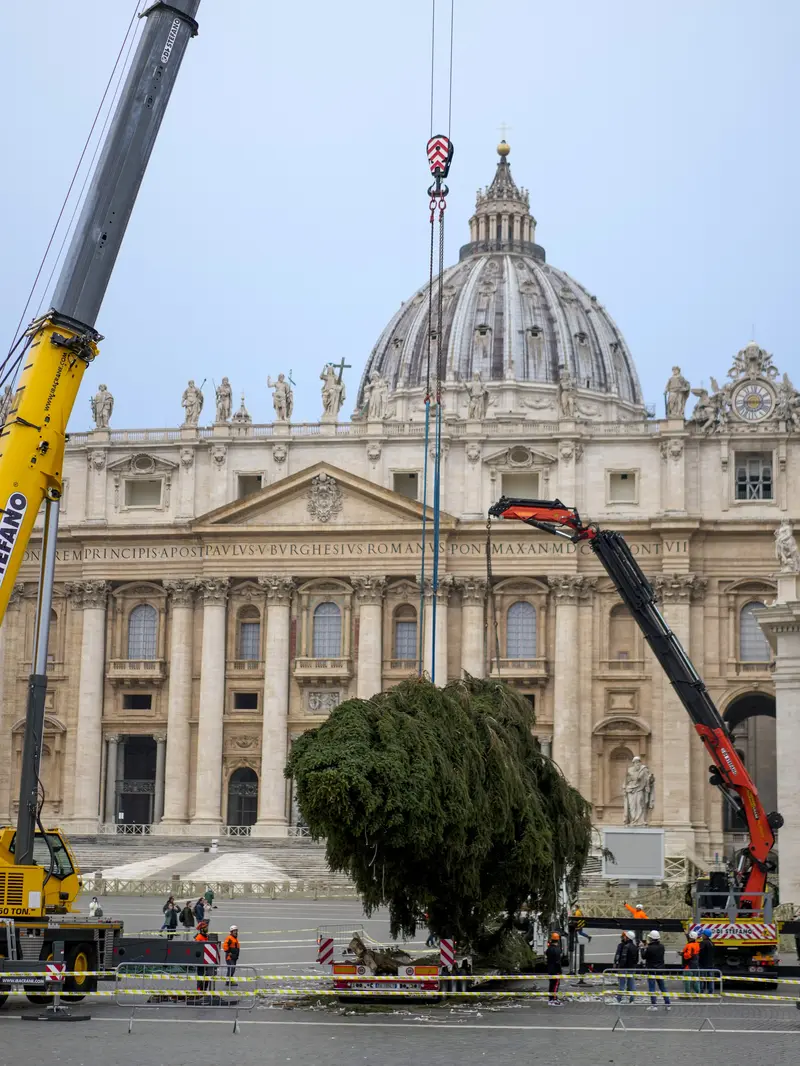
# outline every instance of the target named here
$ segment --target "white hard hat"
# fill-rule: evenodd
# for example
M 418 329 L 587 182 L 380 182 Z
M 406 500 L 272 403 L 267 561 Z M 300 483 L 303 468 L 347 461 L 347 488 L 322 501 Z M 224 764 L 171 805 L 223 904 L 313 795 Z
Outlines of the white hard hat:
M 689 938 L 694 940 L 698 939 L 698 932 L 691 930 L 688 935 Z
M 636 935 L 634 931 L 626 931 L 626 935 L 629 939 L 634 940 Z
M 660 940 L 660 932 L 657 930 L 652 930 L 648 935 L 649 939 L 654 940 Z
M 238 931 L 238 926 L 234 925 L 233 924 L 230 928 L 230 932 Z

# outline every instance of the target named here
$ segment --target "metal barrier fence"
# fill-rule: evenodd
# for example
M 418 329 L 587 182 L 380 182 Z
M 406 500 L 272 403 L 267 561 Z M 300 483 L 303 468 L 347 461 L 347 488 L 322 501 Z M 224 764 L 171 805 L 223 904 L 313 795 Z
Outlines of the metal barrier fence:
M 116 878 L 106 878 L 101 875 L 88 875 L 83 878 L 83 891 L 101 896 L 121 895 L 158 896 L 172 895 L 189 899 L 201 896 L 210 885 L 213 889 L 219 899 L 253 898 L 258 899 L 357 899 L 356 886 L 323 880 L 250 881 L 227 881 L 160 878 L 138 879 Z
M 650 998 L 649 1010 L 657 1010 L 657 998 L 661 996 L 665 1010 L 671 1010 L 672 1000 L 691 1000 L 705 1007 L 721 1005 L 723 997 L 722 974 L 720 970 L 708 969 L 689 969 L 678 971 L 671 969 L 611 969 L 603 970 L 603 982 L 606 999 L 610 996 L 614 997 L 617 1009 L 617 1018 L 612 1029 L 626 1028 L 623 1017 L 623 1007 L 639 1004 L 645 996 Z M 716 1028 L 707 1013 L 697 1030 L 702 1031 L 707 1024 L 712 1031 Z M 640 992 L 637 983 L 641 980 L 647 980 L 647 989 Z M 683 986 L 683 990 L 672 991 L 676 983 Z
M 197 1008 L 234 1011 L 233 1033 L 239 1033 L 239 1012 L 253 1010 L 259 994 L 256 984 L 259 980 L 255 967 L 236 966 L 234 975 L 228 976 L 229 968 L 225 966 L 199 966 L 172 964 L 159 964 L 155 965 L 128 963 L 117 967 L 114 997 L 116 1005 L 131 1008 L 128 1030 L 131 1034 L 137 1011 L 168 1006 L 184 1009 Z

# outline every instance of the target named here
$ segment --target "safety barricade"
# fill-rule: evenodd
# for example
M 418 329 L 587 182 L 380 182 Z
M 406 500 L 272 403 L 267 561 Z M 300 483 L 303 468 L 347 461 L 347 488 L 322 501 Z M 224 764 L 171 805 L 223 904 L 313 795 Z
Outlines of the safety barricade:
M 610 968 L 603 971 L 604 995 L 606 1002 L 616 1003 L 617 1016 L 611 1031 L 626 1028 L 622 1009 L 637 1005 L 657 1008 L 659 997 L 665 1010 L 670 1010 L 674 1002 L 683 1003 L 687 1002 L 705 1008 L 721 1005 L 723 996 L 721 971 L 717 969 L 689 970 L 661 969 L 620 969 Z M 701 1021 L 697 1031 L 702 1031 L 707 1025 L 713 1032 L 716 1028 L 705 1010 L 701 1015 Z
M 117 967 L 114 995 L 116 1004 L 131 1009 L 128 1032 L 132 1032 L 133 1024 L 137 1012 L 151 1008 L 175 1007 L 184 1010 L 194 1008 L 228 1010 L 234 1013 L 233 1033 L 239 1033 L 239 1012 L 253 1010 L 259 993 L 257 986 L 259 979 L 254 966 L 236 966 L 234 976 L 228 976 L 228 966 L 206 965 L 125 963 Z

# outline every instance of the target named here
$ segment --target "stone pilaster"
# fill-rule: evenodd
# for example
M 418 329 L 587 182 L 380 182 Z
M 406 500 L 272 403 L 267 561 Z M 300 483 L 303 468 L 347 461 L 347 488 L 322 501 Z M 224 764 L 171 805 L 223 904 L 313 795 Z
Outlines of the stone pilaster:
M 434 595 L 431 582 L 426 579 L 424 587 L 425 611 L 424 656 L 424 671 L 435 680 L 436 685 L 443 687 L 447 682 L 447 610 L 453 586 L 453 579 L 446 575 L 440 579 L 436 595 L 436 624 L 435 669 L 433 655 L 433 609 Z
M 287 728 L 289 693 L 291 605 L 295 584 L 291 579 L 283 577 L 259 578 L 259 583 L 265 590 L 267 598 L 267 624 L 261 758 L 261 776 L 259 784 L 258 820 L 252 831 L 255 836 L 286 836 L 287 827 L 285 766 L 287 755 Z
M 580 658 L 578 616 L 578 603 L 590 594 L 597 580 L 576 574 L 565 574 L 547 578 L 556 604 L 555 617 L 555 639 L 553 735 L 552 757 L 562 770 L 570 784 L 579 787 L 581 733 L 581 719 L 579 699 L 579 674 Z
M 83 611 L 82 641 L 80 659 L 77 724 L 75 734 L 75 764 L 72 821 L 73 830 L 96 833 L 99 816 L 100 784 L 102 756 L 102 720 L 105 662 L 106 612 L 110 584 L 102 579 L 66 584 L 65 591 L 73 607 Z
M 485 607 L 487 584 L 485 579 L 469 577 L 456 582 L 456 588 L 460 590 L 462 599 L 461 618 L 462 623 L 461 638 L 461 669 L 463 674 L 469 674 L 474 677 L 482 679 L 485 675 Z
M 187 823 L 189 816 L 190 731 L 194 605 L 197 583 L 189 578 L 163 582 L 170 596 L 170 657 L 167 720 L 167 743 L 165 755 L 165 780 L 162 827 Z
M 203 603 L 203 625 L 195 782 L 195 811 L 191 825 L 212 830 L 221 827 L 221 783 L 226 651 L 226 607 L 229 583 L 228 578 L 207 578 L 197 583 Z
M 686 487 L 684 425 L 680 420 L 680 435 L 665 436 L 661 441 L 660 446 L 662 461 L 662 508 L 666 514 L 683 514 L 686 510 L 685 501 Z
M 383 638 L 382 633 L 383 599 L 387 582 L 383 576 L 351 576 L 351 583 L 354 587 L 359 607 L 359 627 L 357 681 L 357 698 L 368 699 L 382 690 L 382 660 Z
M 696 737 L 691 719 L 660 666 L 655 666 L 661 678 L 661 715 L 658 729 L 654 729 L 653 742 L 659 744 L 662 755 L 661 772 L 661 811 L 655 803 L 654 820 L 661 823 L 667 832 L 667 850 L 669 854 L 681 854 L 694 840 L 691 823 L 691 772 L 693 747 Z M 661 573 L 651 577 L 651 583 L 658 596 L 663 617 L 688 654 L 690 649 L 691 629 L 691 604 L 694 599 L 704 595 L 706 580 L 691 573 Z
M 6 643 L 8 631 L 18 623 L 15 616 L 13 623 L 4 621 L 0 628 L 0 726 L 3 730 L 3 735 L 10 744 L 10 732 L 13 721 L 11 714 L 12 700 L 7 702 L 5 697 Z M 0 825 L 8 824 L 11 819 L 11 759 L 6 759 L 0 766 Z M 19 582 L 14 585 L 7 607 L 6 619 L 10 610 L 16 616 L 24 592 L 24 584 Z M 6 715 L 4 720 L 4 710 Z
M 106 739 L 106 775 L 104 809 L 104 821 L 108 824 L 115 824 L 117 820 L 116 801 L 116 783 L 117 777 L 118 747 L 120 739 L 119 735 L 108 735 Z
M 797 786 L 797 751 L 800 744 L 800 573 L 781 573 L 778 580 L 778 599 L 776 603 L 757 612 L 756 616 L 775 654 L 776 741 L 778 810 L 784 819 L 784 827 L 779 831 L 780 859 L 779 881 L 781 902 L 800 906 L 800 791 Z
M 153 738 L 156 742 L 156 771 L 154 805 L 153 821 L 157 826 L 162 820 L 164 811 L 165 791 L 165 759 L 167 739 L 167 733 L 154 733 Z

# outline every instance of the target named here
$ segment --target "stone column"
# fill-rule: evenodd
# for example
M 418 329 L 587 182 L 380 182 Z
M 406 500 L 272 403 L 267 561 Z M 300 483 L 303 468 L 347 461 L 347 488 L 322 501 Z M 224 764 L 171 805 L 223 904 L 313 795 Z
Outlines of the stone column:
M 581 730 L 581 717 L 579 703 L 579 665 L 581 651 L 578 640 L 578 601 L 588 592 L 587 579 L 580 575 L 572 574 L 547 578 L 555 599 L 554 697 L 552 757 L 562 770 L 570 784 L 578 788 L 579 781 Z
M 652 819 L 665 827 L 667 854 L 685 854 L 687 847 L 693 848 L 694 836 L 691 825 L 691 770 L 693 745 L 696 736 L 691 719 L 666 676 L 656 662 L 653 667 L 661 678 L 661 712 L 660 729 L 654 731 L 654 740 L 659 739 L 663 759 L 661 767 L 661 811 L 657 801 Z M 692 599 L 704 591 L 706 582 L 692 573 L 663 573 L 652 576 L 652 584 L 658 595 L 663 617 L 689 655 L 690 649 L 690 616 Z
M 65 591 L 73 606 L 83 611 L 83 626 L 80 663 L 77 717 L 75 736 L 76 762 L 75 766 L 72 820 L 73 831 L 95 833 L 98 829 L 102 739 L 102 722 L 105 664 L 106 611 L 109 583 L 102 580 L 91 580 L 65 585 Z
M 166 732 L 152 736 L 157 745 L 156 758 L 156 772 L 153 819 L 153 824 L 159 824 L 163 818 L 165 794 L 165 761 L 167 737 Z
M 295 585 L 291 579 L 282 577 L 259 578 L 259 584 L 265 589 L 267 597 L 267 626 L 263 704 L 261 767 L 259 787 L 258 820 L 252 831 L 254 836 L 285 836 L 287 824 L 286 799 L 286 781 L 283 773 L 287 756 L 287 730 L 289 691 L 291 618 L 291 599 Z
M 357 698 L 368 699 L 382 690 L 382 675 L 383 637 L 382 632 L 383 604 L 386 582 L 385 577 L 367 576 L 353 576 L 351 580 L 359 605 L 359 626 L 357 680 Z
M 756 612 L 756 616 L 776 656 L 774 675 L 776 706 L 776 735 L 778 812 L 784 817 L 784 827 L 779 830 L 780 858 L 779 882 L 781 902 L 800 906 L 800 791 L 797 787 L 797 750 L 800 743 L 800 572 L 789 571 L 778 574 L 778 595 L 775 603 Z
M 229 581 L 225 578 L 206 578 L 198 583 L 203 600 L 203 625 L 195 781 L 195 811 L 191 825 L 216 830 L 221 826 L 221 785 L 226 656 L 226 605 Z
M 452 578 L 445 576 L 440 579 L 437 593 L 435 667 L 435 673 L 433 667 L 433 643 L 432 639 L 433 627 L 433 592 L 430 581 L 425 581 L 425 623 L 424 646 L 424 669 L 431 676 L 435 676 L 436 686 L 445 687 L 447 680 L 447 608 L 452 587 Z
M 165 757 L 163 816 L 161 822 L 163 828 L 186 823 L 189 817 L 190 725 L 192 685 L 193 629 L 196 582 L 186 579 L 163 582 L 171 600 L 169 637 L 170 651 L 167 721 L 167 743 Z
M 485 675 L 485 603 L 487 587 L 485 579 L 473 578 L 466 578 L 456 583 L 462 594 L 461 624 L 461 669 L 463 674 L 469 674 L 474 677 L 482 679 Z
M 119 735 L 111 735 L 106 738 L 107 747 L 106 762 L 106 775 L 104 813 L 104 821 L 109 824 L 115 824 L 117 820 L 116 799 L 116 789 Z

